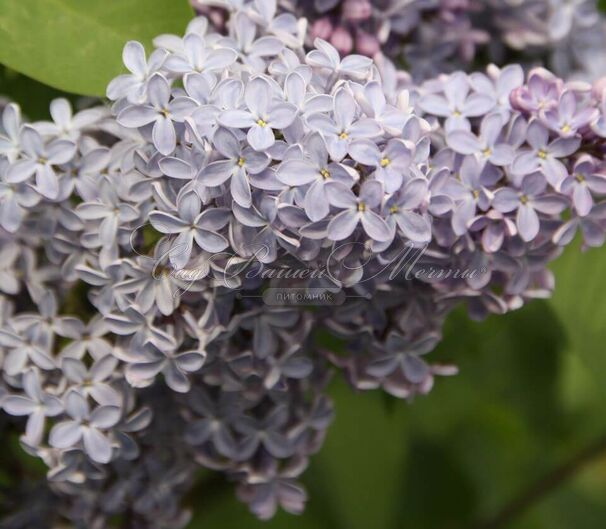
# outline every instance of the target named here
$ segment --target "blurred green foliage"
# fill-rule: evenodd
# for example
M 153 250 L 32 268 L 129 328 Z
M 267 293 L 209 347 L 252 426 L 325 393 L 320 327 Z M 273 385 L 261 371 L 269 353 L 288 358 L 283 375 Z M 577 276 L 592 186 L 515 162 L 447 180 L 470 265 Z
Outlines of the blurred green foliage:
M 50 119 L 49 112 L 49 105 L 52 99 L 59 97 L 68 97 L 72 102 L 76 102 L 76 97 L 33 80 L 7 67 L 0 64 L 0 97 L 4 97 L 19 104 L 22 108 L 22 112 L 28 119 L 35 120 Z
M 123 46 L 129 40 L 137 40 L 150 47 L 153 37 L 163 33 L 183 33 L 186 25 L 194 13 L 185 0 L 147 0 L 143 3 L 139 0 L 0 0 L 0 62 L 22 73 L 56 88 L 78 94 L 104 96 L 106 86 L 111 79 L 123 71 L 121 56 Z
M 310 497 L 305 515 L 297 517 L 280 512 L 271 522 L 257 522 L 234 497 L 232 487 L 214 480 L 202 481 L 189 499 L 195 514 L 189 529 L 499 529 L 601 529 L 606 519 L 606 449 L 583 465 L 573 460 L 606 433 L 605 398 L 606 358 L 606 248 L 583 253 L 573 245 L 553 266 L 557 284 L 553 299 L 530 302 L 524 309 L 479 323 L 470 321 L 463 310 L 455 311 L 447 321 L 443 340 L 432 358 L 457 363 L 460 375 L 438 380 L 432 393 L 411 403 L 397 401 L 378 392 L 356 394 L 338 378 L 329 389 L 336 405 L 336 417 L 322 449 L 312 460 L 304 478 Z M 3 67 L 0 71 L 0 92 L 19 102 L 32 119 L 46 118 L 49 100 L 63 94 Z M 514 510 L 511 520 L 494 524 L 510 506 Z M 568 461 L 574 462 L 572 471 L 561 475 Z M 0 470 L 0 485 L 7 478 Z

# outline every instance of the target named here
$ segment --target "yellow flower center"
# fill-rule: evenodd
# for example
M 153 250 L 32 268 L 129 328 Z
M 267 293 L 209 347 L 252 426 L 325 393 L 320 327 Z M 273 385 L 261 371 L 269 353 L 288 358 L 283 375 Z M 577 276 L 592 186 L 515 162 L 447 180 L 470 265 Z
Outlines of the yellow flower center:
M 580 183 L 584 182 L 585 180 L 583 175 L 579 173 L 576 173 L 574 176 L 575 180 Z
M 166 118 L 170 117 L 169 116 L 169 112 L 166 108 L 162 108 L 159 112 L 160 112 L 160 114 Z
M 238 166 L 243 167 L 245 163 L 245 159 L 241 157 L 240 157 L 237 162 L 237 164 Z
M 357 208 L 358 211 L 360 212 L 364 212 L 366 210 L 366 206 L 365 206 L 364 202 L 359 202 Z
M 325 179 L 328 179 L 330 176 L 330 174 L 328 170 L 324 168 L 320 170 L 320 172 L 321 176 Z
M 457 110 L 455 110 L 452 112 L 452 116 L 455 117 L 459 117 L 461 116 L 461 112 Z
M 564 124 L 564 125 L 560 127 L 560 131 L 565 134 L 571 131 L 571 128 L 569 124 Z
M 265 127 L 267 124 L 264 120 L 260 119 L 259 118 L 256 122 L 257 125 L 261 127 Z
M 474 199 L 477 199 L 479 197 L 480 193 L 477 189 L 473 189 L 471 192 L 472 195 Z
M 394 214 L 398 212 L 398 207 L 394 205 L 389 208 L 389 212 L 390 214 Z
M 339 139 L 344 140 L 348 138 L 348 134 L 344 131 L 339 134 Z
M 390 160 L 387 158 L 382 158 L 380 161 L 380 165 L 383 169 L 384 168 L 390 164 Z
M 519 199 L 521 204 L 523 204 L 523 205 L 527 204 L 529 200 L 527 196 L 525 195 L 520 195 L 520 197 Z
M 537 152 L 537 156 L 541 159 L 546 159 L 547 155 L 547 153 L 543 150 L 542 149 Z
M 483 155 L 488 158 L 489 157 L 491 156 L 492 152 L 490 148 L 485 148 L 482 152 Z

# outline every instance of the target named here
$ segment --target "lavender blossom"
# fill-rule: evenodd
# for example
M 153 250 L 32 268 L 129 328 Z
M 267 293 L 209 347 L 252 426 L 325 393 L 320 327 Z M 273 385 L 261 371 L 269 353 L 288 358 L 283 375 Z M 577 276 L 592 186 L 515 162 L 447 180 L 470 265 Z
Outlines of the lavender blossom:
M 444 319 L 462 303 L 474 319 L 507 312 L 550 292 L 554 284 L 548 265 L 580 230 L 585 246 L 600 246 L 606 239 L 604 142 L 606 105 L 599 85 L 563 80 L 541 68 L 524 75 L 521 65 L 489 66 L 485 73 L 459 71 L 486 42 L 486 30 L 502 36 L 500 53 L 520 42 L 534 45 L 539 54 L 565 46 L 577 28 L 596 23 L 585 3 L 533 2 L 542 18 L 529 17 L 531 2 L 391 2 L 376 10 L 374 0 L 292 2 L 254 1 L 218 3 L 188 25 L 184 36 L 160 35 L 149 58 L 140 44 L 127 42 L 122 56 L 128 72 L 110 83 L 107 93 L 114 106 L 74 113 L 64 100 L 53 101 L 50 122 L 22 123 L 18 106 L 9 104 L 3 112 L 0 147 L 0 397 L 5 414 L 27 417 L 23 446 L 48 466 L 48 486 L 57 499 L 56 516 L 77 526 L 100 527 L 114 517 L 131 515 L 147 527 L 185 527 L 189 517 L 181 503 L 200 466 L 224 473 L 234 481 L 237 494 L 259 518 L 270 518 L 279 507 L 296 514 L 303 510 L 307 495 L 298 481 L 312 454 L 319 450 L 334 412 L 325 388 L 334 370 L 359 390 L 383 390 L 403 400 L 428 393 L 438 377 L 456 374 L 456 367 L 431 363 L 431 352 L 440 339 Z M 411 74 L 396 69 L 385 56 L 369 59 L 379 48 L 384 55 L 410 57 Z M 320 328 L 344 343 L 338 355 L 316 341 Z M 299 301 L 312 293 L 336 302 L 307 310 Z M 312 13 L 307 36 L 299 8 Z M 418 84 L 422 71 L 440 74 Z M 276 288 L 289 295 L 277 306 Z

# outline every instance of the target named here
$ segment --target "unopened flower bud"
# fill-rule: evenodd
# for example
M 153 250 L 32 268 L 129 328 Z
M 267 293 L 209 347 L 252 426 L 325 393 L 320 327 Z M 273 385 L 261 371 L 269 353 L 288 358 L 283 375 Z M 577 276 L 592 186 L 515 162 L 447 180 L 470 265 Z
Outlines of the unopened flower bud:
M 353 48 L 353 39 L 351 33 L 345 28 L 341 26 L 336 28 L 330 37 L 330 41 L 333 46 L 342 54 L 346 54 L 350 53 Z
M 324 40 L 328 40 L 330 38 L 333 31 L 333 27 L 331 22 L 328 17 L 324 17 L 317 20 L 311 25 L 309 33 L 312 40 L 316 38 L 320 38 Z
M 593 84 L 592 90 L 594 97 L 600 101 L 604 101 L 606 88 L 606 75 L 596 80 Z
M 343 19 L 351 22 L 367 20 L 372 15 L 372 7 L 369 0 L 346 0 L 343 4 L 342 13 Z
M 371 57 L 380 51 L 380 44 L 378 40 L 375 36 L 365 32 L 360 31 L 357 35 L 355 41 L 355 48 L 358 53 Z

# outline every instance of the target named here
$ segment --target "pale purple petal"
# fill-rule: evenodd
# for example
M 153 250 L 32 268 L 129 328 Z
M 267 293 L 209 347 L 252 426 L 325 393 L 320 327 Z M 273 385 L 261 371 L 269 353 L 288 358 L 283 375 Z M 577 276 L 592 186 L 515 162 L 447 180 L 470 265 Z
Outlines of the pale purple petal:
M 328 238 L 334 241 L 339 241 L 347 238 L 353 233 L 360 219 L 359 215 L 354 210 L 344 210 L 333 218 L 328 225 L 327 231 L 328 235 Z
M 158 112 L 151 107 L 142 105 L 128 106 L 118 114 L 117 119 L 118 123 L 125 127 L 134 128 L 141 127 L 155 121 L 159 116 Z
M 153 141 L 156 148 L 163 154 L 167 156 L 171 154 L 175 150 L 176 144 L 176 134 L 174 126 L 171 119 L 167 117 L 161 116 L 156 121 L 153 128 Z
M 538 216 L 533 208 L 529 205 L 521 204 L 518 210 L 516 221 L 520 235 L 524 241 L 528 242 L 534 239 L 539 232 L 540 225 Z
M 258 151 L 263 151 L 271 147 L 275 143 L 275 139 L 273 131 L 269 126 L 254 124 L 249 130 L 247 134 L 247 138 L 251 147 Z
M 86 453 L 92 460 L 98 463 L 106 464 L 111 460 L 112 452 L 111 443 L 109 439 L 95 428 L 86 428 L 83 433 L 83 441 Z
M 382 242 L 388 241 L 393 237 L 393 233 L 385 221 L 376 213 L 367 209 L 361 216 L 361 222 L 364 229 L 368 236 L 377 241 Z
M 460 154 L 469 155 L 481 152 L 481 145 L 476 136 L 469 132 L 464 130 L 456 130 L 447 134 L 446 138 L 448 146 Z

